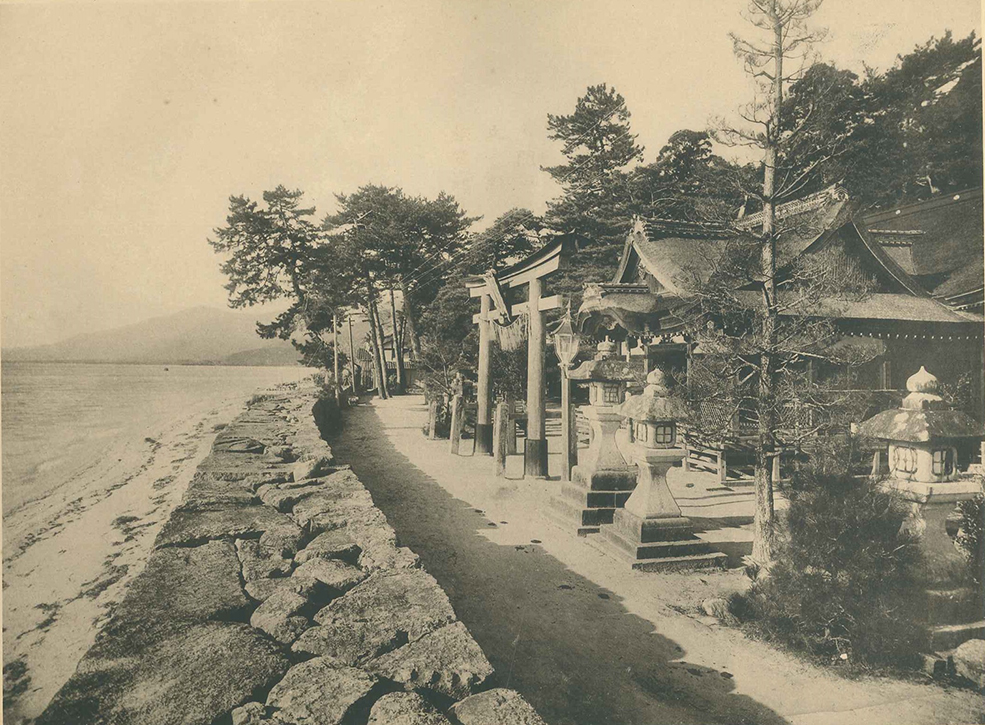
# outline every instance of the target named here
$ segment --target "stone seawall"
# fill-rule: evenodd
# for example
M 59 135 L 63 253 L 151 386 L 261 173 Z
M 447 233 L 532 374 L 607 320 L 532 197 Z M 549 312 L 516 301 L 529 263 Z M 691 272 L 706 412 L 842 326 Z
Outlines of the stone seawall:
M 298 725 L 379 723 L 440 725 L 533 724 L 543 722 L 517 692 L 488 686 L 494 670 L 451 606 L 439 584 L 421 568 L 416 554 L 398 543 L 396 535 L 349 467 L 336 464 L 314 421 L 314 391 L 287 386 L 253 398 L 245 411 L 221 432 L 156 541 L 153 553 L 76 671 L 37 721 L 41 725 L 113 724 L 118 725 L 211 725 L 216 723 Z

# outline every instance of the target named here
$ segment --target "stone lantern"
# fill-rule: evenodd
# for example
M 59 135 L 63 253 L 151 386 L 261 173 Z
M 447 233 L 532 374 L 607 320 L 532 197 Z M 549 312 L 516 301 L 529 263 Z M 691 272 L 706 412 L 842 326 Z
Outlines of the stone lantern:
M 607 340 L 598 344 L 596 356 L 570 371 L 568 376 L 570 380 L 589 384 L 591 405 L 580 408 L 591 427 L 590 445 L 586 451 L 579 452 L 577 465 L 572 469 L 571 482 L 563 484 L 561 495 L 554 498 L 551 503 L 553 515 L 564 523 L 573 522 L 579 535 L 599 532 L 601 523 L 611 523 L 613 511 L 625 501 L 635 484 L 635 470 L 620 453 L 616 438 L 624 419 L 619 408 L 623 401 L 627 385 L 640 381 L 641 367 L 616 356 L 617 343 Z
M 957 463 L 957 444 L 981 438 L 985 432 L 980 425 L 964 412 L 947 409 L 939 393 L 938 379 L 923 367 L 906 381 L 908 394 L 903 400 L 901 408 L 882 412 L 862 423 L 858 429 L 861 435 L 888 443 L 888 461 L 891 481 L 916 484 L 909 489 L 932 491 L 930 485 L 955 481 L 958 476 Z
M 656 367 L 647 377 L 647 385 L 642 394 L 630 397 L 621 407 L 620 412 L 628 419 L 634 443 L 630 448 L 632 461 L 638 467 L 638 483 L 623 507 L 614 512 L 613 525 L 604 527 L 602 531 L 611 551 L 622 558 L 628 558 L 633 568 L 646 571 L 667 570 L 682 570 L 723 567 L 727 558 L 724 553 L 710 551 L 709 545 L 694 536 L 690 521 L 682 513 L 667 484 L 666 475 L 669 469 L 685 457 L 685 449 L 678 445 L 678 424 L 685 417 L 683 403 L 671 396 L 666 374 Z
M 985 606 L 973 588 L 968 587 L 959 574 L 967 567 L 967 561 L 947 529 L 958 502 L 972 499 L 983 492 L 982 475 L 959 472 L 957 464 L 957 447 L 980 441 L 985 433 L 982 426 L 965 413 L 947 409 L 940 395 L 937 378 L 922 368 L 907 380 L 907 395 L 898 409 L 883 411 L 859 425 L 859 434 L 888 444 L 889 476 L 880 483 L 885 487 L 897 491 L 910 507 L 910 516 L 903 524 L 903 529 L 918 538 L 928 605 L 928 644 L 931 651 L 949 650 L 969 638 L 980 637 L 985 627 Z

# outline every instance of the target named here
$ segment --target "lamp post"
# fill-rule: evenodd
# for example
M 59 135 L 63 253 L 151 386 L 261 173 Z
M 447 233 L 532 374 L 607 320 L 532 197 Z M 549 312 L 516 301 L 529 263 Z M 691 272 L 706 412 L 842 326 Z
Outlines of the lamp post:
M 568 375 L 568 371 L 578 352 L 579 346 L 579 338 L 572 323 L 570 304 L 564 316 L 553 334 L 553 344 L 558 358 L 561 371 L 561 393 L 562 467 L 561 479 L 566 482 L 570 481 L 571 470 L 573 466 L 573 448 L 576 441 L 570 396 L 571 392 L 571 384 Z

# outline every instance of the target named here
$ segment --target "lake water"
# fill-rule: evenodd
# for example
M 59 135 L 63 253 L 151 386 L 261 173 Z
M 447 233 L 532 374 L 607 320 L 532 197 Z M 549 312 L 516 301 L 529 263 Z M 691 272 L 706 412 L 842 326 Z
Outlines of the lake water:
M 298 380 L 314 372 L 304 367 L 255 367 L 131 365 L 9 362 L 0 366 L 2 373 L 2 494 L 4 515 L 27 501 L 37 499 L 95 464 L 123 439 L 148 437 L 175 418 L 197 410 L 203 410 L 233 398 L 248 399 L 257 389 L 288 381 Z

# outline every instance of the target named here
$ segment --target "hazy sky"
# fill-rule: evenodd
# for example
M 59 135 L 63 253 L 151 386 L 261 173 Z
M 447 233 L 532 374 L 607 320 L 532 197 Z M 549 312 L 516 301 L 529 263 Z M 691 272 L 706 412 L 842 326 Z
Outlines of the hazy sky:
M 487 223 L 515 205 L 541 212 L 558 189 L 540 167 L 560 160 L 558 146 L 546 138 L 546 114 L 569 112 L 588 85 L 605 81 L 624 94 L 648 162 L 678 128 L 704 128 L 710 116 L 727 114 L 748 97 L 749 87 L 731 53 L 728 30 L 743 31 L 742 0 L 614 0 L 410 1 L 385 2 L 67 3 L 0 6 L 0 298 L 3 345 L 44 343 L 198 305 L 224 306 L 223 276 L 206 238 L 224 219 L 229 194 L 257 195 L 279 183 L 304 189 L 321 213 L 330 210 L 334 194 L 370 182 L 402 186 L 408 193 L 433 195 L 444 189 Z M 898 54 L 950 28 L 960 37 L 981 27 L 980 0 L 827 0 L 816 20 L 831 32 L 820 53 L 845 68 L 888 67 Z

